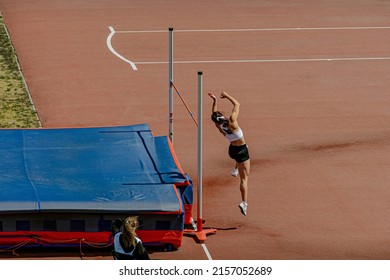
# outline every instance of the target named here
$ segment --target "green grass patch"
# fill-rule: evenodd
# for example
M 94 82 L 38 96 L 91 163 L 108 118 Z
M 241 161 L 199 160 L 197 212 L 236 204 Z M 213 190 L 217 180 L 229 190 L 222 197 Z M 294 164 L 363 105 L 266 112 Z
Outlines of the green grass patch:
M 39 119 L 33 105 L 30 100 L 21 74 L 18 66 L 16 54 L 7 32 L 2 16 L 0 14 L 0 128 L 36 128 L 40 126 Z

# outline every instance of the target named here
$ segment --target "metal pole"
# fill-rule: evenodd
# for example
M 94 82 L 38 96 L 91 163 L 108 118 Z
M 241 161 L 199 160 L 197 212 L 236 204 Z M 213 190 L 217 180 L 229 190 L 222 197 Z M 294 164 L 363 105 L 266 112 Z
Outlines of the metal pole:
M 215 234 L 217 229 L 207 229 L 203 230 L 202 205 L 202 145 L 202 123 L 203 125 L 202 116 L 202 110 L 203 106 L 202 95 L 203 97 L 202 90 L 202 75 L 203 75 L 202 71 L 198 71 L 198 119 L 197 142 L 197 177 L 198 181 L 197 190 L 197 226 L 195 226 L 194 230 L 185 230 L 185 233 L 195 235 L 200 242 L 204 242 L 207 238 L 207 234 Z
M 203 220 L 202 219 L 202 122 L 202 98 L 202 76 L 203 74 L 200 70 L 198 73 L 198 122 L 197 145 L 197 165 L 198 187 L 198 191 L 197 195 L 198 199 L 198 208 L 197 206 L 198 214 L 198 219 L 197 226 L 198 231 L 202 231 Z
M 173 28 L 169 28 L 169 137 L 172 143 L 173 143 L 173 93 L 172 89 L 173 77 Z

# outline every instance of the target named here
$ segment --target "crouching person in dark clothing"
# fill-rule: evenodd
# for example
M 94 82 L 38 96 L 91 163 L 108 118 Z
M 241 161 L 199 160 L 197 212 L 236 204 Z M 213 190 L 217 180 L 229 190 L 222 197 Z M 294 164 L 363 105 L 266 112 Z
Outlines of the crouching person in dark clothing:
M 138 221 L 137 217 L 132 216 L 127 218 L 123 222 L 120 220 L 116 220 L 113 225 L 114 245 L 113 255 L 114 259 L 119 260 L 148 260 L 150 259 L 148 254 L 140 239 L 138 238 L 136 233 L 136 229 L 138 225 Z

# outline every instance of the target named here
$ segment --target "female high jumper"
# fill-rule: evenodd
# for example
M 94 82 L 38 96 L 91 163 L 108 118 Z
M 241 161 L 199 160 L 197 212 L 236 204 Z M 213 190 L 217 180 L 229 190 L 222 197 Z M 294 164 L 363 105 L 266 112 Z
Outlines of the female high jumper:
M 212 119 L 218 129 L 230 143 L 229 150 L 229 156 L 236 161 L 236 165 L 230 174 L 235 177 L 239 174 L 240 178 L 240 189 L 242 202 L 238 205 L 243 215 L 247 216 L 248 198 L 248 180 L 250 169 L 250 160 L 248 148 L 245 142 L 242 130 L 239 126 L 237 121 L 239 113 L 239 109 L 240 105 L 238 101 L 224 91 L 220 94 L 220 98 L 229 100 L 233 105 L 231 116 L 227 119 L 217 108 L 217 98 L 212 92 L 207 94 L 213 99 L 211 120 Z

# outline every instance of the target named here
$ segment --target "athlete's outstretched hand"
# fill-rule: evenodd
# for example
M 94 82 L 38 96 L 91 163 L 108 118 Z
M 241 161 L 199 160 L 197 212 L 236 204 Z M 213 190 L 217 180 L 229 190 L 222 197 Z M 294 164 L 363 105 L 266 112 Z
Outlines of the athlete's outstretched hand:
M 213 93 L 209 92 L 208 94 L 211 98 L 215 100 L 216 98 L 216 97 Z
M 220 95 L 220 98 L 228 98 L 231 96 L 228 94 L 224 91 L 222 91 Z

